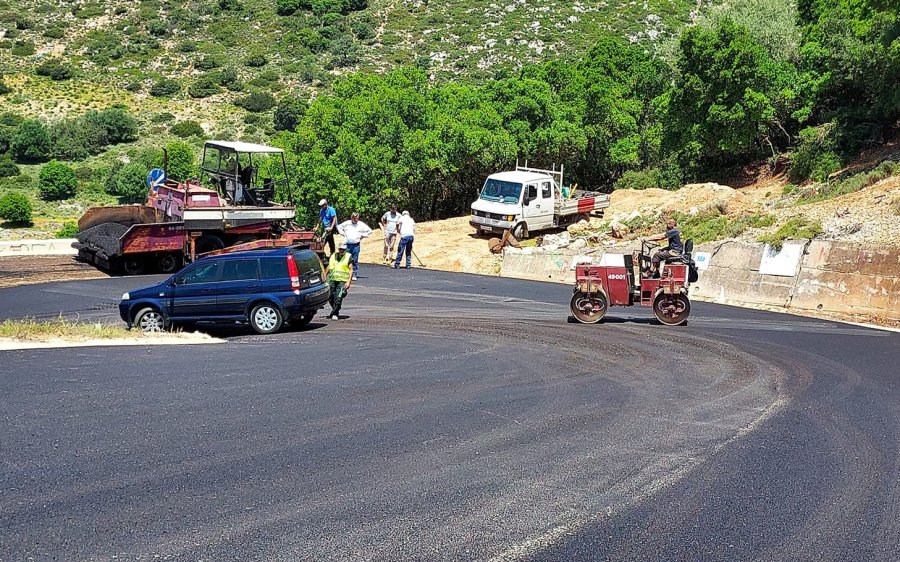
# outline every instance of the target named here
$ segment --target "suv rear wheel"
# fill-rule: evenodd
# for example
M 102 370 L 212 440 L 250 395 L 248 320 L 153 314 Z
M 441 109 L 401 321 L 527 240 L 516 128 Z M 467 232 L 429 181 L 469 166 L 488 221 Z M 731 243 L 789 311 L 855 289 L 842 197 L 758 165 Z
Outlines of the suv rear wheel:
M 262 303 L 257 305 L 252 309 L 249 320 L 252 327 L 257 333 L 264 334 L 269 334 L 277 332 L 281 327 L 283 323 L 283 318 L 279 309 L 274 305 L 270 303 Z

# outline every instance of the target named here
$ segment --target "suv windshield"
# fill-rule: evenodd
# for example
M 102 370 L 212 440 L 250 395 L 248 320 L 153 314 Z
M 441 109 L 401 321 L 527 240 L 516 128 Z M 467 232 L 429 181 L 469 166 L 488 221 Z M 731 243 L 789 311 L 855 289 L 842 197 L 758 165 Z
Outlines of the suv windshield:
M 518 203 L 521 193 L 522 187 L 521 183 L 503 181 L 489 178 L 486 182 L 482 190 L 480 197 L 481 199 L 489 201 L 507 203 Z

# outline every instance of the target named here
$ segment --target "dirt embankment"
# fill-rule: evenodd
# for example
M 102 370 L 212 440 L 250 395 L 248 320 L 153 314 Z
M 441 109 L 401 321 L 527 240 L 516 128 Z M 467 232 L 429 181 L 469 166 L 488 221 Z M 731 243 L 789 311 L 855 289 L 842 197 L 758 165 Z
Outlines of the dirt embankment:
M 0 287 L 7 287 L 48 282 L 87 279 L 104 278 L 109 276 L 86 263 L 78 262 L 72 255 L 63 255 L 59 256 L 24 256 L 0 257 Z

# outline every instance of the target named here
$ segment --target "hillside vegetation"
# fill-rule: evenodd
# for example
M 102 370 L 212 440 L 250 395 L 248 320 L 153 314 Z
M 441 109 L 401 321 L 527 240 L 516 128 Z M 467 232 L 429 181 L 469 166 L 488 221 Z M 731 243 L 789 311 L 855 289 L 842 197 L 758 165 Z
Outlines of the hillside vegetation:
M 768 158 L 773 168 L 789 157 L 791 182 L 813 182 L 812 196 L 833 197 L 854 187 L 832 176 L 860 152 L 892 135 L 900 113 L 900 7 L 889 0 L 732 0 L 723 4 L 651 1 L 595 4 L 515 1 L 495 3 L 362 0 L 220 0 L 115 2 L 5 1 L 0 1 L 0 20 L 6 28 L 0 51 L 7 72 L 0 87 L 0 148 L 9 152 L 0 162 L 0 194 L 14 189 L 32 194 L 36 216 L 72 216 L 86 204 L 111 199 L 138 200 L 143 190 L 142 172 L 159 162 L 158 146 L 183 137 L 181 177 L 197 173 L 190 154 L 209 136 L 265 141 L 287 148 L 299 219 L 309 221 L 317 199 L 328 196 L 342 211 L 357 210 L 371 217 L 391 198 L 425 219 L 462 214 L 486 174 L 510 166 L 518 157 L 538 164 L 565 163 L 568 181 L 584 188 L 675 188 L 690 180 L 714 179 L 748 163 Z M 54 176 L 76 180 L 49 189 L 37 168 L 56 158 Z

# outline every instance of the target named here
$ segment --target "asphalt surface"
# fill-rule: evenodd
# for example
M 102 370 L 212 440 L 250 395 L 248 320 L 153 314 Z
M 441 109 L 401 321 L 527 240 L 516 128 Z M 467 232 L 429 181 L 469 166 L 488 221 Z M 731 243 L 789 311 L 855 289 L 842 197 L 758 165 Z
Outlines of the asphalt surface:
M 418 270 L 404 272 L 368 265 L 346 299 L 342 321 L 316 320 L 306 329 L 259 337 L 240 327 L 210 331 L 229 340 L 225 345 L 0 352 L 0 560 L 899 560 L 900 550 L 900 335 L 832 322 L 697 303 L 687 327 L 658 326 L 647 309 L 613 308 L 605 324 L 586 326 L 567 322 L 567 286 Z M 57 317 L 116 322 L 119 294 L 160 277 L 64 282 L 0 290 L 0 318 Z

